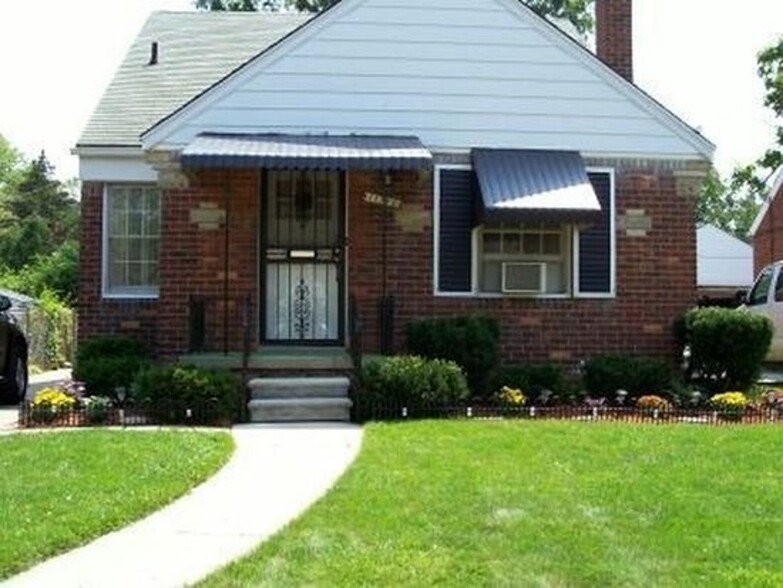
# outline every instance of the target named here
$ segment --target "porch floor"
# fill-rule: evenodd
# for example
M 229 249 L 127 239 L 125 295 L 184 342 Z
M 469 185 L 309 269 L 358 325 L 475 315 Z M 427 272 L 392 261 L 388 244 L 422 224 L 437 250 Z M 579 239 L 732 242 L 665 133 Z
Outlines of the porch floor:
M 287 346 L 263 345 L 251 353 L 248 362 L 248 369 L 253 371 L 274 370 L 351 370 L 354 366 L 350 355 L 346 349 L 341 347 Z M 207 368 L 242 369 L 242 352 L 205 352 L 180 355 L 179 362 Z

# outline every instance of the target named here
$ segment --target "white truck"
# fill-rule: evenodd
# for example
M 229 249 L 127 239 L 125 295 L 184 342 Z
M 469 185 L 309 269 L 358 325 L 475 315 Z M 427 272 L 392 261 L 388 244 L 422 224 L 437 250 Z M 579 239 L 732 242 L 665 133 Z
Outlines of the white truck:
M 766 267 L 760 272 L 746 298 L 743 308 L 751 312 L 765 316 L 773 322 L 773 339 L 765 360 L 775 362 L 783 362 L 783 261 L 778 261 Z

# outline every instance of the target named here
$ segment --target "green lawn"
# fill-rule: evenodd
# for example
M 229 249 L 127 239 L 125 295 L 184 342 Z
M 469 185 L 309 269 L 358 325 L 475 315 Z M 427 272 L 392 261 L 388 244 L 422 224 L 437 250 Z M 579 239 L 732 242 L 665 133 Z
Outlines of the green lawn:
M 783 586 L 783 467 L 781 463 L 781 427 L 644 426 L 558 422 L 447 421 L 368 426 L 360 457 L 329 495 L 256 552 L 204 581 L 207 586 L 675 586 Z
M 218 470 L 228 459 L 233 450 L 233 439 L 225 432 L 178 431 L 113 431 L 92 430 L 20 435 L 0 436 L 0 578 L 5 578 L 57 553 L 79 545 L 128 523 L 168 503 Z

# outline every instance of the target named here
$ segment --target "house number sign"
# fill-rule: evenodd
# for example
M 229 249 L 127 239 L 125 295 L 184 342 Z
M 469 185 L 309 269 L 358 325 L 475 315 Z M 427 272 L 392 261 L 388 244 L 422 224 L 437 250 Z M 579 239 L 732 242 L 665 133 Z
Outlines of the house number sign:
M 381 206 L 385 206 L 389 208 L 397 209 L 401 208 L 402 202 L 398 198 L 386 197 L 376 193 L 366 192 L 363 200 L 368 203 Z

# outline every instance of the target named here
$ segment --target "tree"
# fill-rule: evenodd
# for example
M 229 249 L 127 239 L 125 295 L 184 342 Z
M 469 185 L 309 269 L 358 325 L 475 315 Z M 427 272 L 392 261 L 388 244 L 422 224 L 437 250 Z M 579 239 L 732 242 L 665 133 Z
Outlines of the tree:
M 723 181 L 715 170 L 711 170 L 703 183 L 700 196 L 697 202 L 697 218 L 699 222 L 713 225 L 742 239 L 746 238 L 758 210 L 758 200 L 755 194 L 749 192 L 734 189 Z
M 287 10 L 294 10 L 300 12 L 319 12 L 335 4 L 340 0 L 195 0 L 196 9 L 212 11 L 245 11 L 268 10 L 272 11 Z M 593 29 L 593 17 L 591 11 L 594 0 L 525 0 L 529 7 L 541 16 L 553 19 L 560 19 L 570 22 L 579 33 L 583 34 Z
M 0 136 L 0 284 L 36 297 L 47 289 L 56 291 L 61 298 L 75 302 L 78 259 L 78 239 L 79 207 L 70 187 L 53 178 L 53 169 L 43 152 L 34 161 L 26 162 L 12 146 Z
M 727 184 L 714 173 L 704 182 L 697 206 L 698 218 L 700 222 L 707 222 L 729 231 L 741 238 L 746 238 L 751 225 L 760 204 L 767 195 L 769 177 L 783 164 L 783 126 L 778 124 L 775 143 L 760 157 L 753 163 L 735 168 Z M 763 50 L 758 56 L 758 72 L 766 91 L 764 104 L 772 109 L 778 119 L 783 118 L 783 36 L 778 42 Z
M 61 182 L 53 178 L 54 169 L 42 151 L 40 156 L 24 169 L 15 188 L 2 200 L 2 205 L 11 216 L 14 224 L 40 218 L 45 224 L 50 234 L 52 249 L 67 239 L 75 238 L 78 221 L 78 204 Z

